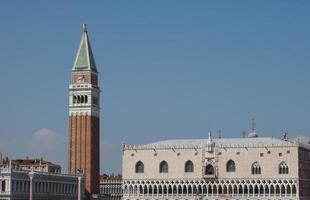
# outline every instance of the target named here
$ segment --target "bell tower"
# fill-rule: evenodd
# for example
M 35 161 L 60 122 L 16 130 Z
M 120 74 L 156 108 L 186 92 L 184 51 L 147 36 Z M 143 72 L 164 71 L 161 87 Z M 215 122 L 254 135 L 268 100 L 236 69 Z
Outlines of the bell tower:
M 89 41 L 88 34 L 87 25 L 83 23 L 83 32 L 80 44 L 72 70 L 71 77 L 71 83 L 69 86 L 69 125 L 68 158 L 68 172 L 71 174 L 84 173 L 86 180 L 86 193 L 89 197 L 93 194 L 99 194 L 99 179 L 100 175 L 99 160 L 100 145 L 99 147 L 100 135 L 100 104 L 99 106 L 100 98 L 100 89 L 98 85 L 98 74 L 94 58 Z

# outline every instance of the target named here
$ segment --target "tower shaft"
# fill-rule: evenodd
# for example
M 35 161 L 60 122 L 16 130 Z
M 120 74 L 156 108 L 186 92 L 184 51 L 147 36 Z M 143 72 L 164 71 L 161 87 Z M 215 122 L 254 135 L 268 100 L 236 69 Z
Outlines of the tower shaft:
M 69 87 L 69 129 L 68 152 L 68 172 L 71 174 L 84 173 L 86 181 L 86 193 L 89 197 L 93 194 L 99 194 L 99 187 L 100 169 L 99 165 L 100 155 L 100 90 L 98 86 L 98 74 L 89 41 L 86 24 L 83 27 L 83 33 L 80 45 L 71 74 L 71 83 Z

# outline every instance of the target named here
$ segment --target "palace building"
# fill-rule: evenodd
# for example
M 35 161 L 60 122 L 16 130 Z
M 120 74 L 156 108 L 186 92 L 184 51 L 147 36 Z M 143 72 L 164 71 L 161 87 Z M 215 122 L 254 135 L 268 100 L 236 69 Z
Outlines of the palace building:
M 257 137 L 257 133 L 250 133 L 248 138 L 212 138 L 210 133 L 207 139 L 188 139 L 167 140 L 141 145 L 123 145 L 123 200 L 141 199 L 145 200 L 158 199 L 181 199 L 185 200 L 204 199 L 271 199 L 310 200 L 310 139 L 300 137 L 293 139 L 289 139 L 286 137 L 279 139 L 271 137 Z
M 0 165 L 0 200 L 56 200 L 83 200 L 85 196 L 84 197 L 85 185 L 85 180 L 83 174 L 71 175 L 45 172 L 41 171 L 30 171 L 27 169 L 25 170 L 24 166 L 10 165 L 2 164 L 4 165 Z
M 99 183 L 100 175 L 99 160 L 100 122 L 100 89 L 98 85 L 98 73 L 88 36 L 87 26 L 84 23 L 83 28 L 83 32 L 80 44 L 72 70 L 71 79 L 71 83 L 69 87 L 69 130 L 68 153 L 68 170 L 70 174 L 83 173 L 85 174 L 86 190 L 86 194 L 89 197 L 95 194 L 99 194 Z

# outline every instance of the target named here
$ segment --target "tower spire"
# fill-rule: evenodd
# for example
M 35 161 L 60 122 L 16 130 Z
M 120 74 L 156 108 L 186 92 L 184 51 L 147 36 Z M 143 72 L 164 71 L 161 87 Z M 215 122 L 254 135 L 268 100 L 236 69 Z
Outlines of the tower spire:
M 83 23 L 83 32 L 86 33 L 87 33 L 87 24 L 85 23 Z
M 92 70 L 97 71 L 97 70 L 94 57 L 92 51 L 91 46 L 89 41 L 87 24 L 85 23 L 83 23 L 83 32 L 78 51 L 76 55 L 76 58 L 73 66 L 73 70 Z

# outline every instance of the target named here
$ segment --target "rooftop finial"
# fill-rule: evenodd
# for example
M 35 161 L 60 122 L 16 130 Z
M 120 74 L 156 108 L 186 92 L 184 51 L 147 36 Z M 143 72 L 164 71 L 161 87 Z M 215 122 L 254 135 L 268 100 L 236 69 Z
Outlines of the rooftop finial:
M 208 139 L 211 140 L 212 139 L 211 136 L 212 138 L 211 131 L 211 130 L 209 130 L 208 133 Z
M 221 140 L 222 136 L 222 128 L 219 128 L 219 137 Z
M 286 140 L 287 142 L 288 138 L 288 129 L 284 129 L 283 138 L 283 140 Z
M 252 132 L 255 132 L 255 118 L 252 118 Z
M 87 24 L 85 23 L 83 23 L 83 32 L 87 32 Z

